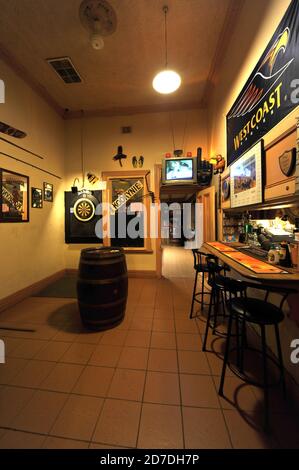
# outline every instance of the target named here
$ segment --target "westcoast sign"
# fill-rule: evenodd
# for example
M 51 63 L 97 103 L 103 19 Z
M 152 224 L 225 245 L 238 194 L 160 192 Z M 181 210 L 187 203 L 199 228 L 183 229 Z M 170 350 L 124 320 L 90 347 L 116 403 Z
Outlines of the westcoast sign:
M 295 87 L 299 88 L 299 0 L 293 0 L 265 51 L 236 101 L 227 115 L 227 154 L 228 164 L 230 164 L 251 147 L 293 110 L 299 105 L 299 97 L 296 93 Z
M 251 118 L 246 124 L 234 138 L 234 150 L 238 151 L 243 143 L 243 141 L 247 141 L 248 137 L 253 135 L 256 128 L 258 131 L 258 126 L 262 123 L 264 124 L 270 112 L 271 117 L 281 106 L 281 93 L 282 81 L 257 110 L 251 117 Z M 242 152 L 243 154 L 244 149 L 243 147 Z

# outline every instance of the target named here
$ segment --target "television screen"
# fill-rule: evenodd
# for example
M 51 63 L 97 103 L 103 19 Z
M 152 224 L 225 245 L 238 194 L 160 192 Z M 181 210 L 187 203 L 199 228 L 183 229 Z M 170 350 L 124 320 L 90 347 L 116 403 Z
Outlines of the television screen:
M 231 166 L 231 207 L 238 207 L 261 203 L 262 201 L 262 192 L 263 188 L 262 181 L 262 163 L 263 141 L 261 141 L 244 154 L 235 162 Z
M 177 181 L 184 180 L 193 180 L 193 159 L 181 159 L 173 159 L 165 161 L 165 180 L 168 181 L 179 180 Z

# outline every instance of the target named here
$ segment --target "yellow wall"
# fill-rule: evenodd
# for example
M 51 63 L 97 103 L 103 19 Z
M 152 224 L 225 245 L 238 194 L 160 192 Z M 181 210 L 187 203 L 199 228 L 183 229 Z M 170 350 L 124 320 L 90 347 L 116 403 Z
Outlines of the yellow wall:
M 64 228 L 63 215 L 63 185 L 62 181 L 2 155 L 0 155 L 0 167 L 30 176 L 30 186 L 42 188 L 43 181 L 54 184 L 54 203 L 44 202 L 44 209 L 30 209 L 30 223 L 1 223 L 0 228 L 0 258 L 1 262 L 0 277 L 0 298 L 5 297 L 42 279 L 64 268 L 63 232 Z M 37 153 L 45 156 L 44 160 L 39 159 L 0 141 L 0 150 L 63 177 L 64 173 L 64 123 L 50 107 L 8 67 L 0 61 L 0 77 L 5 81 L 6 95 L 6 104 L 0 104 L 0 120 L 27 132 L 28 136 L 21 140 L 7 138 L 12 141 Z
M 123 170 L 134 170 L 131 161 L 133 155 L 139 156 L 143 155 L 145 159 L 143 169 L 151 171 L 151 185 L 153 189 L 154 179 L 153 181 L 154 163 L 160 163 L 166 152 L 172 152 L 173 147 L 169 113 L 155 113 L 101 118 L 85 118 L 83 124 L 85 173 L 90 171 L 98 175 L 102 172 L 109 171 L 118 171 L 122 170 L 118 162 L 113 161 L 112 157 L 117 153 L 117 146 L 122 144 L 124 153 L 128 155 L 127 160 L 123 161 Z M 203 156 L 207 156 L 207 141 L 206 110 L 189 110 L 170 113 L 174 132 L 175 147 L 178 149 L 182 148 L 184 139 L 184 131 L 186 127 L 184 149 L 196 155 L 196 150 L 199 146 L 203 148 Z M 66 170 L 66 189 L 70 189 L 75 177 L 81 177 L 81 132 L 81 119 L 75 119 L 67 121 Z M 156 270 L 156 262 L 155 254 L 127 254 L 128 270 Z M 66 245 L 66 268 L 77 268 L 81 245 Z M 121 134 L 121 126 L 132 126 L 132 134 Z M 151 248 L 155 248 L 154 241 Z

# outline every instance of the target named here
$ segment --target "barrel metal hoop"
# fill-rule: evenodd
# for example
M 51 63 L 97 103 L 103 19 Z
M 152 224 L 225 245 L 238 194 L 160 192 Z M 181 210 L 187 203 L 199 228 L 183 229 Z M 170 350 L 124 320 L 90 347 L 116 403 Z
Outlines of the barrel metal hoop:
M 127 274 L 122 274 L 124 275 L 120 275 L 114 278 L 98 279 L 92 279 L 78 278 L 78 282 L 83 283 L 81 284 L 101 285 L 105 285 L 112 284 L 119 281 L 123 280 L 127 280 Z
M 93 304 L 89 304 L 79 301 L 78 300 L 79 305 L 89 308 L 92 310 L 103 309 L 118 305 L 122 303 L 126 302 L 127 298 L 125 297 L 122 298 L 114 302 L 109 303 L 105 304 L 101 304 L 97 305 Z

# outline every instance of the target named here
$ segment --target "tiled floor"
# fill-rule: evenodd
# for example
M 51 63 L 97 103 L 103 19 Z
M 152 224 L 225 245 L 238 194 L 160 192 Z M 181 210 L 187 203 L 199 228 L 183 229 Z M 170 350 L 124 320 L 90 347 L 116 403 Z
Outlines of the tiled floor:
M 89 332 L 82 328 L 76 302 L 69 299 L 43 298 L 30 298 L 0 314 L 0 326 L 30 329 L 35 331 L 0 330 L 0 336 L 4 339 L 6 348 L 6 365 L 0 365 L 0 448 L 7 448 L 204 448 L 248 448 L 299 447 L 299 421 L 277 393 L 273 394 L 271 415 L 272 433 L 269 437 L 262 432 L 261 425 L 263 403 L 260 391 L 243 383 L 229 371 L 225 383 L 226 399 L 220 398 L 217 392 L 222 361 L 223 339 L 211 336 L 208 347 L 215 352 L 202 353 L 201 338 L 205 324 L 202 317 L 193 321 L 188 318 L 193 279 L 175 278 L 170 280 L 130 279 L 128 306 L 124 322 L 115 329 L 104 332 Z

